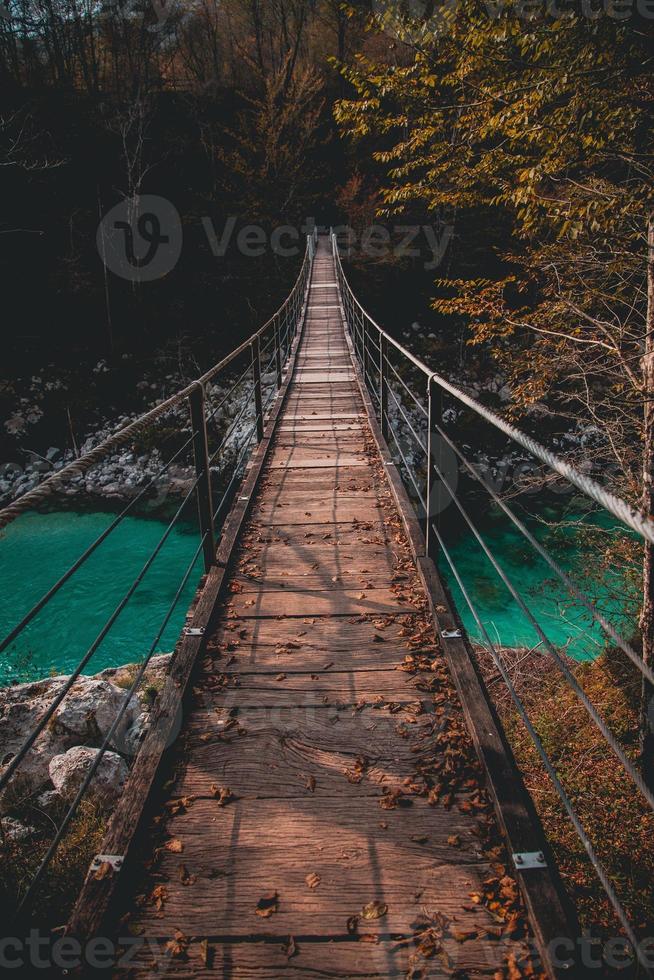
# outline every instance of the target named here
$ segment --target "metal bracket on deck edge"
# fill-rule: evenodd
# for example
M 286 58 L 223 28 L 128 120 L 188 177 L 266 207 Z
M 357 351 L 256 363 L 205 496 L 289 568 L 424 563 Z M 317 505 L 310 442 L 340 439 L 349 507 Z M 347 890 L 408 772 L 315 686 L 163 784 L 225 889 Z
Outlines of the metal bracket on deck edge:
M 205 628 L 203 627 L 197 628 L 185 627 L 183 631 L 184 636 L 193 637 L 201 637 L 205 635 Z
M 102 866 L 107 864 L 111 866 L 112 870 L 116 872 L 120 871 L 124 861 L 124 856 L 120 855 L 105 855 L 99 854 L 94 857 L 91 863 L 90 872 L 94 873 L 100 870 Z
M 542 868 L 546 868 L 547 864 L 544 856 L 542 852 L 527 852 L 515 853 L 512 855 L 515 867 L 519 870 L 524 870 Z

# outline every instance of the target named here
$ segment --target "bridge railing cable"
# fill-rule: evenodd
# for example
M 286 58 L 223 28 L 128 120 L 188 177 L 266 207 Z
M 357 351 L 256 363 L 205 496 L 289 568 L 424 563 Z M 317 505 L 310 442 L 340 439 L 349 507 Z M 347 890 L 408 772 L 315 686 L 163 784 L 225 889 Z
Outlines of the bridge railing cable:
M 29 798 L 20 781 L 21 767 L 27 756 L 38 748 L 39 738 L 57 718 L 57 713 L 164 551 L 174 530 L 183 522 L 186 528 L 193 525 L 192 503 L 196 505 L 199 542 L 175 589 L 168 609 L 149 647 L 138 664 L 136 674 L 77 791 L 54 835 L 41 854 L 39 862 L 19 901 L 19 912 L 27 914 L 33 905 L 52 860 L 75 819 L 108 750 L 130 757 L 122 728 L 128 711 L 139 694 L 149 665 L 195 573 L 202 556 L 205 574 L 215 565 L 219 533 L 254 445 L 262 439 L 267 413 L 282 384 L 286 363 L 303 321 L 317 241 L 316 233 L 307 237 L 306 252 L 294 287 L 278 311 L 254 334 L 202 376 L 127 425 L 0 512 L 0 529 L 5 527 L 24 514 L 56 499 L 61 490 L 124 446 L 137 443 L 145 432 L 158 450 L 174 439 L 178 445 L 170 457 L 75 561 L 31 607 L 0 641 L 0 650 L 8 664 L 17 653 L 17 643 L 29 639 L 54 598 L 136 509 L 154 495 L 175 466 L 181 489 L 180 500 L 162 534 L 108 618 L 98 602 L 97 634 L 68 676 L 57 686 L 55 695 L 20 744 L 3 763 L 0 773 L 1 812 L 10 812 Z M 165 422 L 166 434 L 157 435 L 157 425 Z
M 424 527 L 426 555 L 443 556 L 480 633 L 482 646 L 487 650 L 504 683 L 549 778 L 587 854 L 603 888 L 647 976 L 653 975 L 650 964 L 643 958 L 634 929 L 580 819 L 558 773 L 514 685 L 497 641 L 492 642 L 460 571 L 445 542 L 436 516 L 453 502 L 491 568 L 540 639 L 539 645 L 556 667 L 649 807 L 654 810 L 654 794 L 644 781 L 634 759 L 622 744 L 579 682 L 573 664 L 548 637 L 526 599 L 513 582 L 478 529 L 457 492 L 456 478 L 459 467 L 498 506 L 539 558 L 543 560 L 573 598 L 629 660 L 647 683 L 654 684 L 654 673 L 630 641 L 626 640 L 531 532 L 444 428 L 443 395 L 448 396 L 477 414 L 497 432 L 519 444 L 550 471 L 562 477 L 643 539 L 654 542 L 654 523 L 568 462 L 436 373 L 379 326 L 356 299 L 344 272 L 336 236 L 332 234 L 332 249 L 342 305 L 352 344 L 384 435 Z

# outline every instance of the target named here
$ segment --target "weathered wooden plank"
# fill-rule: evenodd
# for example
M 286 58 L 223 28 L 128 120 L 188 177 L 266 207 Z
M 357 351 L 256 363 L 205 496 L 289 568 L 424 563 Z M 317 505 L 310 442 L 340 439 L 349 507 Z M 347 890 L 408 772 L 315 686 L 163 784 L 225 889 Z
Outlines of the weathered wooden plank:
M 288 406 L 280 425 L 284 427 L 304 423 L 318 424 L 322 421 L 327 421 L 336 424 L 340 421 L 352 420 L 353 424 L 362 418 L 361 414 L 356 412 L 324 412 L 319 409 L 315 409 L 306 413 L 300 413 L 296 414 L 288 409 Z
M 344 662 L 343 653 L 348 655 L 347 662 L 352 669 L 368 669 L 376 665 L 395 668 L 409 652 L 409 637 L 414 632 L 416 616 L 410 615 L 389 619 L 369 617 L 362 620 L 336 619 L 318 619 L 309 623 L 295 620 L 256 620 L 236 623 L 224 621 L 209 642 L 208 655 L 215 658 L 217 653 L 221 654 L 217 662 L 221 670 L 228 671 L 230 667 L 227 662 L 233 658 L 235 670 L 243 667 L 249 671 L 259 669 L 275 673 L 288 666 L 294 671 L 314 672 L 332 659 L 340 663 Z
M 280 435 L 291 433 L 293 434 L 304 433 L 331 433 L 354 432 L 362 431 L 360 426 L 354 417 L 351 422 L 344 421 L 340 423 L 331 423 L 326 426 L 318 421 L 312 422 L 305 419 L 286 421 L 283 426 L 280 426 Z
M 344 563 L 333 560 L 316 570 L 311 566 L 316 563 L 307 564 L 304 572 L 296 570 L 295 565 L 292 571 L 287 571 L 288 562 L 277 561 L 276 570 L 272 562 L 262 562 L 260 570 L 256 573 L 234 575 L 231 580 L 237 589 L 245 593 L 252 592 L 259 592 L 264 583 L 267 591 L 282 589 L 290 591 L 338 590 L 347 589 L 352 590 L 387 586 L 393 574 L 393 566 L 386 562 L 380 554 L 379 568 L 369 568 L 375 561 L 360 561 L 364 569 L 347 567 Z M 406 581 L 414 586 L 418 583 L 418 579 L 414 577 Z
M 342 525 L 360 524 L 373 520 L 377 522 L 383 521 L 387 514 L 387 508 L 379 501 L 370 500 L 364 503 L 344 501 L 326 505 L 316 510 L 304 510 L 294 505 L 284 506 L 280 503 L 263 510 L 257 510 L 252 518 L 261 526 L 271 528 L 279 526 L 310 525 L 320 528 L 325 525 L 330 525 L 328 530 L 332 530 L 331 525 Z M 316 507 L 315 505 L 305 502 L 304 506 Z
M 327 372 L 319 372 L 299 371 L 295 377 L 295 385 L 318 385 L 326 383 L 335 384 L 350 381 L 354 379 L 354 373 L 345 371 L 339 372 L 334 370 Z
M 400 977 L 404 980 L 419 968 L 421 980 L 442 980 L 456 968 L 460 976 L 471 978 L 492 977 L 498 962 L 508 961 L 510 954 L 519 958 L 522 951 L 521 943 L 498 940 L 491 957 L 478 943 L 461 943 L 448 936 L 443 941 L 444 954 L 426 960 L 417 952 L 417 940 L 395 938 L 389 940 L 381 939 L 375 943 L 357 942 L 356 937 L 344 937 L 323 942 L 306 936 L 294 939 L 292 960 L 287 957 L 287 940 L 240 942 L 221 942 L 209 941 L 207 947 L 212 966 L 204 967 L 203 937 L 194 937 L 189 947 L 188 956 L 172 966 L 164 943 L 171 937 L 166 936 L 158 940 L 130 940 L 139 944 L 129 975 L 133 980 L 166 974 L 174 969 L 174 976 L 187 980 L 214 980 L 218 976 L 250 980 L 278 980 L 282 977 L 295 977 L 301 980 L 331 980 L 335 977 L 347 977 L 353 980 L 377 980 L 388 977 Z M 444 970 L 444 961 L 453 965 Z
M 366 449 L 363 437 L 355 440 L 342 440 L 342 446 L 336 443 L 329 445 L 322 445 L 320 439 L 300 439 L 293 445 L 288 437 L 285 441 L 275 445 L 271 453 L 270 462 L 283 458 L 292 458 L 296 460 L 304 458 L 323 458 L 333 460 L 332 465 L 350 465 L 340 461 L 338 457 L 365 457 Z
M 310 708 L 282 707 L 274 710 L 253 706 L 241 709 L 236 714 L 237 720 L 243 719 L 244 733 L 235 732 L 231 745 L 258 732 L 267 732 L 274 744 L 294 738 L 316 750 L 345 755 L 349 752 L 351 761 L 362 755 L 371 762 L 393 759 L 405 759 L 407 747 L 411 743 L 398 732 L 408 730 L 412 741 L 418 742 L 420 751 L 413 754 L 414 765 L 423 751 L 430 752 L 434 716 L 429 711 L 429 699 L 424 695 L 411 706 L 402 702 L 397 710 L 369 703 L 353 710 L 352 706 L 315 706 Z M 198 707 L 190 714 L 186 726 L 186 745 L 193 749 L 212 744 L 224 744 L 224 727 L 234 714 L 228 706 L 203 706 L 204 697 L 199 695 Z M 447 811 L 433 810 L 433 821 L 438 822 L 439 813 L 449 819 Z M 275 797 L 274 783 L 265 795 Z
M 368 491 L 377 487 L 379 482 L 372 466 L 351 468 L 335 464 L 334 466 L 322 468 L 321 473 L 311 469 L 304 470 L 300 467 L 288 472 L 281 470 L 266 470 L 265 481 L 268 486 L 281 486 L 308 489 L 322 489 L 326 493 L 331 493 L 335 489 L 340 489 Z
M 349 467 L 367 465 L 366 461 L 355 456 L 344 454 L 327 454 L 323 456 L 313 455 L 302 455 L 295 450 L 280 454 L 278 458 L 273 458 L 269 464 L 271 468 L 292 469 L 300 469 L 331 468 L 336 464 Z
M 360 923 L 367 935 L 412 935 L 417 922 L 444 914 L 457 929 L 481 933 L 478 941 L 497 951 L 496 969 L 502 965 L 502 950 L 484 936 L 483 927 L 491 929 L 496 924 L 487 911 L 469 911 L 462 907 L 471 891 L 483 891 L 483 881 L 493 873 L 489 863 L 436 865 L 428 856 L 410 862 L 394 840 L 384 847 L 375 839 L 346 835 L 338 822 L 298 820 L 294 801 L 278 818 L 284 820 L 287 836 L 286 847 L 275 850 L 262 846 L 249 848 L 242 844 L 241 833 L 249 811 L 243 812 L 243 824 L 237 828 L 216 818 L 217 829 L 239 849 L 238 874 L 227 848 L 207 853 L 206 842 L 203 848 L 207 858 L 197 864 L 165 859 L 161 871 L 168 879 L 166 889 L 167 899 L 160 919 L 139 909 L 132 918 L 133 926 L 143 930 L 142 935 L 173 935 L 176 929 L 187 935 L 219 934 L 244 937 L 253 935 L 347 937 L 347 921 L 374 900 L 388 905 L 388 913 L 380 920 Z M 343 860 L 334 866 L 323 860 L 314 842 L 334 832 L 342 839 Z M 256 915 L 258 901 L 276 891 L 278 895 L 278 912 L 266 920 Z M 179 869 L 182 864 L 194 879 L 191 887 L 181 884 Z M 361 851 L 366 854 L 366 866 L 360 868 L 347 859 Z M 308 888 L 305 877 L 316 873 L 322 880 L 316 889 Z M 257 834 L 265 840 L 267 826 L 258 824 Z
M 264 674 L 260 672 L 248 673 L 240 664 L 240 670 L 233 670 L 228 674 L 223 674 L 219 660 L 212 671 L 204 672 L 213 680 L 219 677 L 221 686 L 217 693 L 220 703 L 230 707 L 271 707 L 276 708 L 352 706 L 378 701 L 381 711 L 383 704 L 392 703 L 394 707 L 399 704 L 414 703 L 422 696 L 415 677 L 403 672 L 391 670 L 386 671 L 343 669 L 338 660 L 324 660 L 319 671 L 310 674 L 305 672 L 294 673 L 292 669 L 293 655 L 280 654 L 276 673 Z M 199 696 L 202 703 L 213 701 L 213 695 Z
M 275 446 L 276 450 L 288 448 L 299 448 L 310 449 L 314 448 L 321 452 L 343 450 L 351 453 L 358 452 L 365 452 L 367 447 L 366 434 L 364 430 L 358 429 L 351 432 L 332 432 L 325 430 L 321 432 L 285 432 L 280 434 Z
M 440 980 L 458 970 L 460 976 L 473 980 L 493 976 L 499 962 L 507 961 L 511 953 L 518 958 L 522 950 L 521 944 L 511 941 L 497 941 L 491 952 L 485 947 L 469 942 L 462 943 L 449 936 L 443 939 L 444 954 L 427 960 L 417 953 L 417 941 L 411 937 L 382 939 L 376 942 L 356 941 L 356 937 L 339 937 L 338 941 L 317 941 L 311 937 L 294 937 L 294 956 L 289 961 L 286 940 L 274 939 L 266 942 L 260 939 L 249 942 L 225 941 L 210 936 L 207 945 L 212 966 L 205 967 L 202 943 L 206 937 L 194 937 L 189 948 L 187 958 L 171 963 L 164 944 L 171 937 L 165 936 L 158 941 L 151 939 L 152 947 L 143 939 L 132 961 L 131 979 L 140 980 L 170 973 L 181 980 L 213 980 L 220 976 L 234 980 L 279 980 L 290 976 L 299 980 L 333 980 L 334 976 L 353 980 L 378 980 L 395 977 L 403 980 L 419 967 L 421 980 Z
M 385 792 L 404 789 L 406 779 L 412 777 L 415 758 L 407 751 L 373 759 L 365 755 L 365 778 L 359 783 L 352 783 L 347 774 L 356 778 L 355 761 L 349 746 L 337 752 L 304 740 L 301 732 L 283 732 L 271 726 L 228 743 L 218 741 L 209 744 L 190 742 L 186 764 L 172 786 L 172 792 L 179 797 L 210 797 L 212 786 L 227 786 L 239 800 L 274 799 L 295 799 L 312 796 L 319 800 L 347 797 L 352 799 L 371 798 L 376 807 Z M 447 826 L 453 835 L 458 815 L 453 810 L 454 816 Z M 243 726 L 248 724 L 248 709 L 243 709 L 240 715 Z M 464 832 L 469 830 L 469 820 L 460 820 Z
M 284 857 L 292 847 L 299 846 L 302 865 L 313 855 L 324 871 L 325 887 L 329 887 L 330 878 L 337 887 L 340 868 L 345 865 L 363 882 L 372 879 L 368 850 L 372 843 L 378 852 L 381 888 L 386 876 L 396 879 L 402 872 L 403 861 L 417 874 L 415 882 L 405 881 L 406 890 L 420 886 L 420 875 L 428 876 L 431 866 L 435 868 L 462 865 L 473 874 L 480 864 L 486 871 L 488 864 L 481 852 L 479 837 L 470 834 L 470 820 L 454 808 L 450 811 L 447 825 L 434 823 L 432 807 L 417 797 L 411 807 L 385 811 L 378 805 L 384 794 L 377 785 L 367 797 L 354 797 L 350 808 L 338 797 L 320 797 L 302 788 L 306 795 L 293 798 L 259 798 L 256 807 L 246 798 L 236 798 L 225 807 L 213 799 L 209 781 L 205 779 L 204 794 L 194 801 L 184 814 L 171 817 L 167 822 L 166 834 L 184 843 L 182 855 L 163 853 L 160 866 L 163 872 L 169 867 L 174 873 L 182 861 L 190 873 L 233 868 L 236 862 L 262 860 L 264 865 L 257 874 L 259 881 L 272 871 L 272 865 L 284 866 Z M 216 821 L 220 829 L 216 849 L 208 852 L 202 830 Z M 304 882 L 304 876 L 313 869 L 303 867 L 303 887 L 298 896 L 300 905 L 321 898 L 320 888 L 310 890 Z M 317 827 L 338 827 L 339 834 L 316 835 Z M 392 920 L 384 923 L 377 919 L 380 932 L 392 931 Z M 457 847 L 450 846 L 447 838 L 456 834 L 461 838 Z M 340 777 L 346 788 L 351 785 L 344 774 Z M 319 840 L 319 849 L 309 846 Z
M 251 618 L 258 617 L 292 616 L 297 617 L 329 616 L 378 615 L 415 610 L 408 600 L 404 600 L 395 595 L 391 589 L 380 589 L 298 592 L 261 591 L 255 594 L 234 594 L 226 605 L 228 615 Z

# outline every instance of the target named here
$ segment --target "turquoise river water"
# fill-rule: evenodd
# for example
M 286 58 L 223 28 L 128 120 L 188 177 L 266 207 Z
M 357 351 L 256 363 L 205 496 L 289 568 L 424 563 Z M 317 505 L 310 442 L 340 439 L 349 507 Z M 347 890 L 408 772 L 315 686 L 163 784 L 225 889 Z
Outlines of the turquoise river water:
M 165 524 L 151 519 L 127 518 L 5 652 L 0 655 L 0 684 L 69 672 L 80 660 L 130 586 L 165 530 Z M 4 636 L 114 518 L 110 513 L 59 513 L 25 515 L 0 534 L 0 638 Z M 550 570 L 506 520 L 488 513 L 484 519 L 484 536 L 551 639 L 579 659 L 595 656 L 603 646 L 602 634 L 583 609 L 571 608 L 563 586 L 555 587 Z M 140 660 L 148 651 L 198 544 L 197 531 L 191 524 L 175 528 L 146 576 L 85 669 L 85 673 Z M 491 637 L 504 646 L 533 646 L 539 638 L 495 575 L 473 538 L 464 535 L 451 542 L 452 554 Z M 548 546 L 567 570 L 579 566 L 580 552 L 575 532 L 556 532 L 539 524 L 531 524 L 532 532 Z M 611 578 L 593 586 L 593 593 L 604 613 L 617 627 L 624 607 L 622 580 L 618 569 Z M 201 571 L 199 561 L 157 649 L 166 652 L 173 649 Z M 469 633 L 477 638 L 478 630 L 460 594 L 442 567 Z M 611 533 L 609 518 L 602 525 Z

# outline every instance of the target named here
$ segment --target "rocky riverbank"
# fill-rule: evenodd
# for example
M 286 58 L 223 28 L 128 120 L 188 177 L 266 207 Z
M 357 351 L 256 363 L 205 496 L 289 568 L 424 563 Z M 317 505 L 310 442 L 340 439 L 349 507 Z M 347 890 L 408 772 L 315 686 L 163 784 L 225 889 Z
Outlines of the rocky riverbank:
M 84 509 L 123 506 L 147 490 L 139 509 L 145 513 L 162 513 L 166 511 L 166 501 L 175 502 L 186 494 L 194 477 L 192 451 L 190 446 L 180 453 L 179 458 L 162 472 L 167 463 L 191 436 L 188 407 L 181 404 L 174 407 L 148 432 L 137 438 L 134 443 L 119 449 L 85 473 L 71 478 L 52 498 L 51 507 Z M 0 462 L 0 508 L 33 489 L 51 474 L 59 472 L 160 402 L 169 393 L 183 386 L 186 382 L 169 377 L 163 392 L 159 385 L 144 383 L 151 397 L 151 389 L 160 395 L 152 401 L 148 396 L 139 410 L 96 425 L 75 448 L 61 448 L 55 445 L 38 445 L 38 425 L 43 415 L 40 403 L 22 405 L 4 421 L 4 436 L 15 442 L 14 461 Z M 250 434 L 254 419 L 254 407 L 245 411 L 245 401 L 252 401 L 249 384 L 243 384 L 224 404 L 209 425 L 210 451 L 216 449 L 229 431 L 229 438 L 225 452 L 215 460 L 212 469 L 217 485 L 232 471 L 234 459 Z M 221 384 L 208 385 L 206 393 L 209 414 L 212 405 L 220 405 L 231 384 L 227 377 Z M 276 379 L 272 373 L 262 376 L 265 398 Z
M 82 676 L 76 681 L 39 736 L 0 799 L 0 811 L 5 839 L 20 840 L 30 836 L 32 829 L 15 816 L 24 814 L 27 801 L 38 810 L 47 811 L 63 801 L 72 801 L 121 709 L 127 704 L 121 724 L 112 739 L 111 750 L 106 753 L 89 788 L 89 798 L 105 807 L 115 804 L 127 777 L 130 762 L 136 754 L 149 725 L 152 707 L 168 670 L 171 655 L 160 655 L 152 660 L 137 694 L 128 700 L 128 690 L 136 677 L 137 666 L 111 668 L 93 676 Z M 69 678 L 61 676 L 0 689 L 0 772 L 8 765 L 28 735 L 40 721 Z

